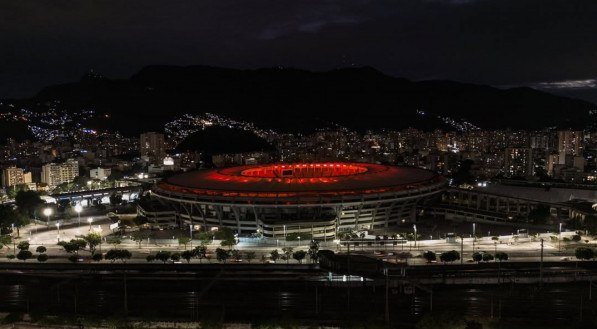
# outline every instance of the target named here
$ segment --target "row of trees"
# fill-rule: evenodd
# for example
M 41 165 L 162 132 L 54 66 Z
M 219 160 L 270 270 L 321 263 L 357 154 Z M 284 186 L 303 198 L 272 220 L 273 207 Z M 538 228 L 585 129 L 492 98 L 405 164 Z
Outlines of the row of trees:
M 489 253 L 483 252 L 476 252 L 472 254 L 472 259 L 477 262 L 485 261 L 486 262 L 494 260 L 499 260 L 500 262 L 508 260 L 508 254 L 504 252 L 496 252 L 495 256 Z M 442 252 L 439 256 L 440 261 L 444 263 L 450 263 L 461 259 L 460 253 L 454 250 Z M 437 254 L 432 251 L 425 251 L 422 256 L 428 262 L 432 262 L 437 260 Z

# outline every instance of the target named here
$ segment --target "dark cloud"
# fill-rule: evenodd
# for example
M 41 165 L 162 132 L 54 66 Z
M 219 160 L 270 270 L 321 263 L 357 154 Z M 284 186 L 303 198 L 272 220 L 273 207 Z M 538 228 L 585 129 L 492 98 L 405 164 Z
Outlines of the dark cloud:
M 91 68 L 110 77 L 126 77 L 148 64 L 201 64 L 244 68 L 288 66 L 319 70 L 351 65 L 370 65 L 390 74 L 415 79 L 449 79 L 497 85 L 518 85 L 570 80 L 584 80 L 597 78 L 597 1 L 591 0 L 335 0 L 284 0 L 126 1 L 49 1 L 0 1 L 0 97 L 31 95 L 44 85 L 75 80 Z

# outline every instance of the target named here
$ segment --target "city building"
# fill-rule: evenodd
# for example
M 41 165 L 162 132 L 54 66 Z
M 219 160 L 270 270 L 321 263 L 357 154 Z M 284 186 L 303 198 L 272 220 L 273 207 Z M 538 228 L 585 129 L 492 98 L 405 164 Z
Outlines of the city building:
M 75 177 L 79 176 L 79 165 L 77 160 L 73 159 L 68 159 L 66 162 L 58 164 L 54 163 L 50 163 L 42 166 L 42 170 L 41 181 L 46 184 L 51 188 L 52 188 L 61 184 L 71 182 Z
M 2 173 L 2 186 L 5 187 L 13 186 L 23 184 L 27 184 L 32 183 L 32 176 L 31 172 L 25 173 L 23 169 L 13 166 L 4 169 Z
M 446 180 L 434 172 L 418 168 L 389 166 L 376 164 L 354 163 L 310 163 L 255 165 L 189 172 L 171 177 L 153 186 L 151 196 L 153 200 L 161 203 L 163 207 L 154 211 L 139 206 L 140 214 L 164 224 L 159 219 L 159 213 L 165 213 L 170 219 L 174 210 L 178 222 L 173 223 L 181 226 L 200 225 L 206 229 L 228 227 L 240 234 L 260 233 L 267 237 L 283 237 L 291 233 L 303 233 L 319 239 L 335 238 L 340 231 L 356 229 L 380 229 L 415 220 L 416 209 L 439 197 L 446 187 Z
M 111 169 L 109 168 L 104 168 L 98 167 L 98 168 L 90 170 L 90 179 L 106 180 L 111 174 Z
M 582 147 L 583 135 L 582 131 L 558 131 L 558 148 L 559 158 L 560 164 L 566 164 L 566 156 L 582 156 Z
M 140 135 L 140 139 L 139 148 L 141 157 L 147 162 L 151 164 L 158 165 L 162 165 L 164 159 L 166 155 L 165 148 L 164 134 L 153 132 L 148 132 Z

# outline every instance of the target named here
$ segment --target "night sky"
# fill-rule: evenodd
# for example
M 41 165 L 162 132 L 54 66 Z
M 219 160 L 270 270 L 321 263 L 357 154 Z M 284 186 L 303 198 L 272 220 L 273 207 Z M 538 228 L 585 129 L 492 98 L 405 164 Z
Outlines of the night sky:
M 417 80 L 444 79 L 487 84 L 501 87 L 527 85 L 558 93 L 597 100 L 597 47 L 597 1 L 593 0 L 332 0 L 301 1 L 297 0 L 103 1 L 70 1 L 51 0 L 47 1 L 0 1 L 0 97 L 30 97 L 43 86 L 76 80 L 91 69 L 111 78 L 126 78 L 148 64 L 208 65 L 238 68 L 251 68 L 280 66 L 319 70 L 350 66 L 372 66 L 388 74 Z

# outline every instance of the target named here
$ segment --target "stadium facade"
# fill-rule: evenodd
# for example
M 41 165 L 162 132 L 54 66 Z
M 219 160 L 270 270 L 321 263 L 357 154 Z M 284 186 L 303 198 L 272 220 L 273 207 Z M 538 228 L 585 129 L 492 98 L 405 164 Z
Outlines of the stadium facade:
M 178 225 L 200 226 L 205 229 L 216 227 L 228 227 L 241 234 L 262 233 L 265 237 L 280 238 L 292 233 L 307 233 L 318 239 L 335 238 L 338 232 L 350 229 L 379 229 L 414 220 L 417 209 L 438 198 L 445 189 L 446 181 L 443 177 L 433 172 L 418 168 L 390 166 L 366 163 L 298 163 L 243 166 L 190 172 L 171 177 L 155 185 L 151 191 L 151 199 L 160 204 L 164 217 Z M 160 218 L 158 212 L 141 207 L 140 211 L 149 218 Z

